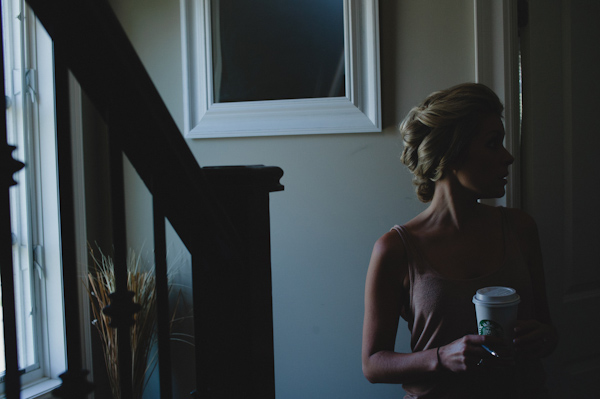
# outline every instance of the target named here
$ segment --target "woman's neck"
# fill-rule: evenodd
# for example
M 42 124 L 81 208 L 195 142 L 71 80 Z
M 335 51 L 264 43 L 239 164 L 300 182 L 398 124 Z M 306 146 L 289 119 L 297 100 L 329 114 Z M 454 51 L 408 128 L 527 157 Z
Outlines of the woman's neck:
M 481 206 L 477 197 L 470 192 L 468 192 L 461 186 L 453 183 L 451 179 L 444 179 L 436 183 L 435 192 L 430 205 L 424 213 L 432 222 L 441 223 L 448 227 L 452 227 L 457 230 L 461 230 L 471 224 L 472 221 L 480 216 Z

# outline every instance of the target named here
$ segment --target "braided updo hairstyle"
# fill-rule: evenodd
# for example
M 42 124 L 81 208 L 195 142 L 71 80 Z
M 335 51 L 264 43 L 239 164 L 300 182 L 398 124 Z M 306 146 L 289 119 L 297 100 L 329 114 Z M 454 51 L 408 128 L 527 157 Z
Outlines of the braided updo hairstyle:
M 434 92 L 427 97 L 424 102 L 411 110 L 399 126 L 404 145 L 401 160 L 414 175 L 413 182 L 416 186 L 417 197 L 423 202 L 428 202 L 432 200 L 435 188 L 435 181 L 444 177 L 449 165 L 458 166 L 463 161 L 470 143 L 482 118 L 491 114 L 501 116 L 504 108 L 497 95 L 489 88 L 483 84 L 471 83 L 465 83 L 450 88 L 446 90 Z

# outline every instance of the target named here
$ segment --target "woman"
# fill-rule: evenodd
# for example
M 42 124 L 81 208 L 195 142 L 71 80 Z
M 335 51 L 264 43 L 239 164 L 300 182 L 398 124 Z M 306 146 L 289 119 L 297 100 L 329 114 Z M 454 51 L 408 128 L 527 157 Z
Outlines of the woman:
M 545 397 L 544 376 L 540 359 L 553 351 L 557 343 L 557 336 L 549 316 L 537 226 L 530 216 L 519 210 L 488 206 L 480 203 L 479 199 L 504 196 L 508 170 L 515 158 L 504 148 L 503 107 L 497 96 L 484 85 L 467 83 L 431 94 L 421 105 L 412 109 L 400 127 L 405 147 L 401 160 L 413 172 L 419 200 L 431 203 L 426 210 L 402 226 L 396 226 L 377 241 L 373 250 L 366 281 L 362 355 L 363 373 L 373 383 L 402 383 L 408 398 L 457 398 L 482 397 L 526 398 Z M 505 347 L 498 337 L 477 335 L 474 306 L 471 301 L 477 289 L 489 286 L 508 286 L 516 289 L 522 298 L 512 348 Z M 394 352 L 399 317 L 406 319 L 411 335 L 411 353 Z M 489 354 L 482 346 L 493 347 L 502 356 L 498 359 Z

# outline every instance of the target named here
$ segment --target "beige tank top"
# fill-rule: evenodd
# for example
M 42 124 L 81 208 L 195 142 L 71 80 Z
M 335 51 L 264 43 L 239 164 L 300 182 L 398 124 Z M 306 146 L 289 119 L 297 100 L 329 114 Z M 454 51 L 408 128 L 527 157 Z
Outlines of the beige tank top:
M 530 277 L 527 265 L 520 251 L 516 235 L 508 219 L 506 209 L 501 207 L 504 246 L 504 260 L 501 268 L 487 275 L 471 279 L 451 279 L 440 274 L 426 262 L 422 254 L 418 251 L 410 234 L 403 226 L 394 226 L 393 230 L 397 231 L 403 242 L 406 250 L 410 285 L 408 297 L 408 302 L 402 310 L 402 317 L 406 320 L 411 336 L 411 348 L 413 352 L 421 351 L 445 345 L 468 334 L 477 334 L 476 316 L 472 298 L 477 289 L 490 286 L 507 286 L 515 289 L 521 298 L 518 313 L 518 319 L 525 320 L 534 318 L 534 304 Z M 494 393 L 502 393 L 498 397 L 512 398 L 525 397 L 543 397 L 544 375 L 540 361 L 530 363 L 519 363 L 515 369 L 505 370 L 500 378 L 496 369 L 493 375 L 458 375 L 451 373 L 441 374 L 436 378 L 417 384 L 404 384 L 403 387 L 407 393 L 406 399 L 421 398 L 455 398 L 488 397 Z M 519 395 L 524 391 L 528 391 L 527 396 Z

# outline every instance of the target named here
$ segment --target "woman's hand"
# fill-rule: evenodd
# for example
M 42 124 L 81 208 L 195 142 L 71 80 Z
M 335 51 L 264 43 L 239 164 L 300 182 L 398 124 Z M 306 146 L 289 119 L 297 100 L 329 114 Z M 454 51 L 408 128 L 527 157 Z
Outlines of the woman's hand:
M 516 354 L 520 357 L 531 359 L 544 357 L 552 352 L 555 348 L 557 344 L 557 337 L 555 329 L 551 326 L 540 322 L 536 320 L 519 320 L 514 330 L 515 336 L 513 341 Z
M 500 338 L 492 336 L 476 335 L 467 335 L 449 344 L 439 348 L 439 358 L 440 368 L 449 370 L 456 373 L 466 372 L 480 370 L 484 367 L 493 366 L 509 366 L 514 364 L 514 360 L 508 355 L 504 341 Z M 483 348 L 483 345 L 494 350 L 500 357 L 495 357 Z

